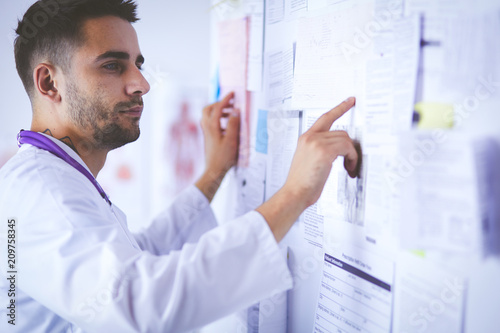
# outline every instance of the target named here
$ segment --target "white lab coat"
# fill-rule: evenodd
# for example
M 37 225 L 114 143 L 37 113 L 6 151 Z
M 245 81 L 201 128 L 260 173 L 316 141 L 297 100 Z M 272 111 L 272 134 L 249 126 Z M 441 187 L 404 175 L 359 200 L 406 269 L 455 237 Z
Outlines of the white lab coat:
M 218 227 L 208 202 L 201 192 L 194 186 L 183 192 L 170 207 L 155 220 L 150 227 L 139 234 L 132 234 L 127 228 L 125 215 L 115 206 L 108 205 L 88 179 L 64 161 L 48 152 L 25 144 L 19 151 L 0 171 L 0 231 L 1 249 L 0 266 L 2 274 L 0 281 L 0 332 L 183 332 L 193 329 L 248 306 L 275 293 L 282 292 L 292 287 L 292 279 L 286 263 L 268 226 L 260 214 L 253 211 L 233 221 Z M 16 219 L 16 326 L 7 323 L 8 292 L 6 243 L 7 237 L 7 221 L 12 218 Z M 78 155 L 63 143 L 49 137 L 80 163 L 86 167 Z

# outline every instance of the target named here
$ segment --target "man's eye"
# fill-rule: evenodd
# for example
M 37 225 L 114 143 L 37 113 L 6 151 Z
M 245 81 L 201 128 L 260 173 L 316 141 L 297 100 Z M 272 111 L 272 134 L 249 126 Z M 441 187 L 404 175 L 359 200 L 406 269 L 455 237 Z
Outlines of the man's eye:
M 106 69 L 108 70 L 115 71 L 120 69 L 120 66 L 116 63 L 109 63 L 111 64 L 107 64 L 102 67 Z

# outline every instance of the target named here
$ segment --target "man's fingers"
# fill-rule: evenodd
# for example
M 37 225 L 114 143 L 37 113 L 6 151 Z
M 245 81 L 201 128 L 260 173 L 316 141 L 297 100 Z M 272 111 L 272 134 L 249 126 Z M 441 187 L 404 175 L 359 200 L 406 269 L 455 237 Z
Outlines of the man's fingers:
M 221 107 L 221 110 L 228 107 L 232 106 L 231 100 L 234 98 L 234 92 L 231 92 L 227 94 L 219 103 Z
M 341 117 L 345 113 L 354 106 L 355 102 L 355 97 L 351 97 L 346 100 L 334 108 L 322 115 L 311 127 L 308 131 L 315 132 L 324 131 L 328 131 L 332 125 L 334 121 Z
M 339 156 L 344 156 L 344 165 L 349 175 L 353 178 L 359 175 L 361 164 L 361 157 L 362 155 L 360 143 L 351 139 L 345 131 L 327 131 L 314 134 L 316 142 L 322 147 L 324 157 L 328 155 L 332 162 Z
M 362 163 L 362 152 L 360 143 L 357 141 L 353 141 L 354 147 L 356 151 L 356 158 L 350 157 L 352 158 L 346 157 L 344 161 L 344 166 L 348 173 L 350 177 L 354 178 L 358 176 L 360 176 L 361 167 Z
M 213 113 L 214 110 L 217 110 L 219 114 L 224 108 L 232 107 L 232 105 L 231 101 L 234 97 L 234 92 L 230 92 L 221 100 L 212 104 L 208 105 L 203 108 L 203 115 L 207 117 L 210 117 Z
M 214 105 L 213 110 L 212 117 L 217 118 L 217 119 L 221 118 L 222 114 L 225 109 L 230 108 L 233 106 L 231 101 L 234 97 L 234 92 L 230 92 L 220 101 Z
M 237 143 L 239 138 L 240 116 L 239 110 L 238 109 L 234 109 L 229 118 L 228 121 L 225 133 L 226 139 L 230 141 L 230 142 L 234 142 Z
M 344 156 L 344 166 L 350 177 L 354 178 L 359 175 L 359 173 L 361 166 L 361 147 L 357 141 L 354 141 L 349 138 L 342 137 L 338 136 L 339 137 L 330 138 L 330 143 L 329 150 L 335 152 L 335 156 L 333 156 L 334 160 L 338 156 Z

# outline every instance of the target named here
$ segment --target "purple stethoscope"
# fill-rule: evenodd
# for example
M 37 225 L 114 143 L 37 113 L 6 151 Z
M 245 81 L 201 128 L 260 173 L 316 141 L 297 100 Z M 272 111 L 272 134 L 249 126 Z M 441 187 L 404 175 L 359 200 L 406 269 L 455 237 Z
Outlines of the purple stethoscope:
M 52 140 L 37 132 L 21 130 L 17 136 L 18 144 L 19 148 L 23 144 L 29 144 L 41 149 L 45 150 L 51 153 L 65 161 L 76 169 L 86 177 L 93 184 L 100 194 L 106 201 L 111 206 L 111 202 L 106 194 L 102 188 L 91 173 L 55 143 Z

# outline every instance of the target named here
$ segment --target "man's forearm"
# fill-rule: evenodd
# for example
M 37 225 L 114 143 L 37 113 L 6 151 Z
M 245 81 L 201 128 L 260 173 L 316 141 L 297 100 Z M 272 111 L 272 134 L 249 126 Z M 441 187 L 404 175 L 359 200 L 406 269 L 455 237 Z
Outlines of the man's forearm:
M 300 215 L 307 207 L 305 200 L 300 198 L 300 193 L 295 193 L 285 187 L 283 187 L 273 196 L 271 198 L 256 209 L 266 220 L 277 242 L 279 242 L 283 238 Z
M 209 202 L 211 202 L 221 183 L 225 175 L 225 172 L 213 172 L 206 170 L 203 174 L 194 185 L 205 195 Z

